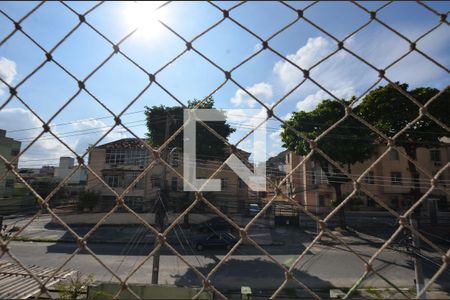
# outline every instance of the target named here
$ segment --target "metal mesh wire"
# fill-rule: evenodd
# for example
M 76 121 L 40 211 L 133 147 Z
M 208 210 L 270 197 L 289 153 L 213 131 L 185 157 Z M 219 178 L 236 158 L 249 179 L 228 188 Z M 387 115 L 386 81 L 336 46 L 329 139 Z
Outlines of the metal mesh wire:
M 332 237 L 366 266 L 365 271 L 346 295 L 347 298 L 369 274 L 373 273 L 377 275 L 404 296 L 410 297 L 372 267 L 373 263 L 388 246 L 392 243 L 402 230 L 407 229 L 442 256 L 442 265 L 416 297 L 421 296 L 447 268 L 450 261 L 450 249 L 446 253 L 405 221 L 433 190 L 440 188 L 438 177 L 449 168 L 449 161 L 434 175 L 406 154 L 404 150 L 395 145 L 396 139 L 422 118 L 429 118 L 450 133 L 449 127 L 426 110 L 444 91 L 443 90 L 423 105 L 386 76 L 386 71 L 412 52 L 416 52 L 434 65 L 448 73 L 449 69 L 419 49 L 416 44 L 441 26 L 448 26 L 447 13 L 439 12 L 423 2 L 418 2 L 424 10 L 436 17 L 436 25 L 415 40 L 410 39 L 378 18 L 378 13 L 392 3 L 387 1 L 375 11 L 370 11 L 362 5 L 356 2 L 351 3 L 366 14 L 368 21 L 341 40 L 308 18 L 305 13 L 318 2 L 313 2 L 300 10 L 295 8 L 288 2 L 278 3 L 297 13 L 297 18 L 265 39 L 233 18 L 233 14 L 244 2 L 240 2 L 226 10 L 213 2 L 208 3 L 223 17 L 190 40 L 162 21 L 158 22 L 185 43 L 185 49 L 152 74 L 130 57 L 121 48 L 122 43 L 135 34 L 136 30 L 131 31 L 115 43 L 89 22 L 90 14 L 102 8 L 103 2 L 98 3 L 81 15 L 65 2 L 60 3 L 80 20 L 53 48 L 47 49 L 23 29 L 21 24 L 40 9 L 45 2 L 41 2 L 17 21 L 0 8 L 0 13 L 12 23 L 15 28 L 0 43 L 0 48 L 15 35 L 22 34 L 38 48 L 42 50 L 43 58 L 39 65 L 14 86 L 10 84 L 0 77 L 1 82 L 9 89 L 9 97 L 0 107 L 1 112 L 13 99 L 17 100 L 42 122 L 42 131 L 21 152 L 10 161 L 0 156 L 8 171 L 0 177 L 2 181 L 8 173 L 14 174 L 36 198 L 42 208 L 13 236 L 17 236 L 43 212 L 47 212 L 69 232 L 78 242 L 78 248 L 55 270 L 55 274 L 65 267 L 72 258 L 84 249 L 120 282 L 121 288 L 115 295 L 116 298 L 124 289 L 139 299 L 139 297 L 128 285 L 128 280 L 164 245 L 193 271 L 204 284 L 196 297 L 205 289 L 212 289 L 221 299 L 226 297 L 210 283 L 210 279 L 221 267 L 244 241 L 249 242 L 281 269 L 285 274 L 285 279 L 271 297 L 275 299 L 289 282 L 297 284 L 308 292 L 311 297 L 320 298 L 315 292 L 294 275 L 293 271 L 309 251 L 325 235 Z M 160 148 L 154 148 L 141 139 L 141 142 L 155 158 L 128 187 L 120 194 L 113 189 L 85 162 L 91 151 L 117 126 L 122 126 L 132 137 L 140 138 L 120 120 L 130 107 L 154 84 L 162 89 L 180 105 L 186 105 L 158 80 L 159 73 L 188 52 L 194 52 L 224 75 L 223 81 L 205 97 L 196 107 L 200 107 L 203 101 L 217 92 L 228 82 L 234 83 L 249 96 L 267 110 L 267 118 L 262 123 L 272 118 L 279 121 L 301 138 L 309 142 L 312 150 L 282 181 L 277 184 L 269 182 L 277 193 L 248 224 L 242 228 L 208 200 L 202 192 L 196 192 L 194 201 L 161 233 L 125 203 L 124 197 L 157 163 L 161 163 L 183 180 L 183 176 L 161 157 L 161 153 L 183 128 L 179 128 Z M 199 203 L 203 203 L 238 230 L 240 234 L 240 239 L 208 274 L 204 274 L 191 264 L 166 240 L 167 236 L 182 219 Z M 290 267 L 286 267 L 248 235 L 249 230 L 280 194 L 284 196 L 320 226 L 320 231 L 311 243 L 298 256 Z M 134 216 L 150 231 L 158 236 L 159 241 L 154 248 L 125 278 L 121 278 L 96 255 L 89 247 L 89 240 L 99 227 L 107 221 L 119 208 L 123 208 Z M 359 192 L 365 193 L 400 221 L 397 229 L 368 260 L 355 250 L 350 245 L 327 227 L 327 222 Z M 291 175 L 308 161 L 314 153 L 321 156 L 342 173 L 352 179 L 353 191 L 323 219 L 308 210 L 282 191 L 282 187 Z M 86 235 L 82 236 L 78 234 L 49 206 L 49 202 L 82 165 L 116 197 L 116 204 Z M 364 183 L 364 178 L 392 149 L 396 150 L 430 180 L 430 187 L 408 210 L 401 214 L 392 209 L 368 189 Z M 291 93 L 307 81 L 316 85 L 330 97 L 340 102 L 345 109 L 345 116 L 325 131 L 313 141 L 309 139 L 293 128 L 274 112 L 275 108 L 285 100 Z M 326 153 L 317 146 L 320 140 L 348 118 L 354 118 L 381 137 L 387 146 L 386 150 L 357 178 L 353 177 Z M 63 145 L 76 157 L 79 164 L 47 197 L 41 197 L 23 177 L 14 166 L 15 162 L 45 134 L 50 134 Z M 51 123 L 81 92 L 85 92 L 114 117 L 115 125 L 105 132 L 96 143 L 80 156 L 52 130 Z M 304 74 L 305 78 L 270 107 L 249 91 L 233 76 L 238 69 L 264 51 L 272 53 Z M 417 117 L 398 132 L 391 136 L 387 136 L 352 111 L 352 106 L 381 81 L 385 80 L 418 107 Z M 148 83 L 128 104 L 120 113 L 116 114 L 108 108 L 107 103 L 93 94 L 89 88 L 89 79 L 115 56 L 121 56 L 140 70 L 148 77 Z M 331 91 L 311 76 L 311 71 L 329 58 L 341 52 L 345 52 L 378 73 L 380 78 L 362 94 L 349 104 L 345 103 Z M 20 95 L 20 87 L 47 64 L 53 64 L 77 82 L 79 89 L 46 122 L 27 103 Z M 196 47 L 196 41 L 208 32 L 221 25 L 226 20 L 230 21 L 259 41 L 262 45 L 259 49 L 229 70 L 224 69 Z M 324 57 L 308 69 L 304 69 L 272 47 L 271 42 L 274 38 L 300 21 L 305 22 L 336 42 L 336 50 Z M 99 36 L 112 48 L 110 54 L 84 78 L 78 78 L 52 55 L 72 35 L 83 25 L 87 26 Z M 410 45 L 410 50 L 382 70 L 376 67 L 360 55 L 346 47 L 346 43 L 351 36 L 363 30 L 371 23 L 377 23 Z M 0 240 L 1 256 L 7 255 L 27 272 L 41 286 L 41 293 L 52 297 L 48 292 L 46 287 L 51 276 L 46 280 L 38 277 L 22 263 L 9 248 L 10 240 Z M 220 138 L 228 147 L 237 146 L 257 128 L 253 129 L 243 139 L 233 146 L 206 124 L 201 124 Z M 225 166 L 224 162 L 210 178 L 219 173 Z M 169 2 L 161 5 L 158 9 L 170 5 Z M 447 189 L 442 189 L 446 194 L 450 194 Z

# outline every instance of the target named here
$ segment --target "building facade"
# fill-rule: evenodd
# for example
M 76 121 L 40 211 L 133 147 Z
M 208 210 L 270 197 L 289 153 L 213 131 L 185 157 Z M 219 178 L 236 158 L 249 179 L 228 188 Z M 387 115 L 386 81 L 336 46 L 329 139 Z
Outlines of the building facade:
M 153 157 L 139 139 L 130 138 L 116 141 L 95 147 L 90 153 L 89 162 L 89 167 L 97 174 L 112 188 L 119 194 L 123 193 L 134 181 L 153 161 Z M 180 211 L 186 207 L 194 197 L 194 192 L 183 191 L 183 180 L 174 172 L 157 161 L 141 180 L 129 189 L 125 197 L 125 202 L 139 212 L 149 212 L 153 211 L 154 206 L 163 189 L 167 192 L 169 200 L 166 204 L 168 210 Z M 226 167 L 214 177 L 221 179 L 222 191 L 218 192 L 205 192 L 204 196 L 224 212 L 229 213 L 235 213 L 245 209 L 248 200 L 248 188 L 233 171 Z M 87 189 L 99 193 L 101 200 L 98 208 L 102 210 L 108 209 L 113 206 L 116 200 L 113 192 L 92 174 L 88 172 Z M 218 169 L 222 162 L 213 160 L 197 160 L 196 175 L 198 179 L 207 178 Z M 175 171 L 183 175 L 183 165 L 182 154 L 173 148 L 168 154 L 167 160 Z M 247 160 L 250 153 L 245 153 Z
M 72 173 L 77 166 L 74 165 L 75 159 L 71 157 L 60 157 L 59 166 L 54 168 L 54 178 L 59 181 L 63 180 Z M 76 185 L 81 185 L 86 184 L 87 180 L 87 173 L 85 168 L 86 167 L 82 166 L 76 170 L 70 177 L 66 183 Z
M 393 149 L 385 156 L 367 173 L 362 182 L 363 186 L 389 206 L 398 211 L 403 211 L 409 208 L 416 199 L 412 199 L 411 190 L 414 186 L 414 182 L 409 172 L 408 161 L 405 157 Z M 312 211 L 329 211 L 332 206 L 332 202 L 336 199 L 335 192 L 326 175 L 318 163 L 309 160 L 295 170 L 287 180 L 286 189 L 288 194 Z M 450 185 L 450 170 L 446 169 L 439 178 L 439 189 L 434 190 L 428 197 L 422 208 L 422 212 L 429 214 L 448 211 L 450 207 L 448 194 Z M 433 175 L 449 161 L 450 155 L 450 145 L 439 148 L 430 149 L 422 148 L 417 149 L 415 161 L 426 170 Z M 380 209 L 373 199 L 362 192 L 352 198 L 348 204 L 349 208 L 371 210 Z M 356 179 L 386 150 L 385 146 L 380 146 L 372 159 L 359 163 L 350 166 L 351 176 Z M 287 174 L 292 171 L 302 161 L 303 157 L 289 151 L 286 155 Z M 420 189 L 423 194 L 430 188 L 430 178 L 420 173 Z M 342 187 L 342 192 L 345 197 L 353 191 L 352 183 L 344 183 Z
M 15 140 L 6 136 L 6 131 L 0 128 L 0 155 L 4 158 L 10 161 L 20 153 L 21 142 Z M 16 178 L 15 175 L 10 172 L 8 172 L 4 178 L 0 182 L 0 198 L 8 198 L 13 196 Z M 7 170 L 4 163 L 0 163 L 0 176 L 3 177 Z M 17 159 L 13 164 L 17 169 L 19 160 Z

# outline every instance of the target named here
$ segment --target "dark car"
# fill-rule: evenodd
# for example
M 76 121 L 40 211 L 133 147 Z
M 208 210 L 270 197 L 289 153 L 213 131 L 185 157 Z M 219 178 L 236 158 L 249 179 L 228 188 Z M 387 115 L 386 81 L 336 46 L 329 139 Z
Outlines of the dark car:
M 199 233 L 215 233 L 220 231 L 223 232 L 231 232 L 236 230 L 233 226 L 224 219 L 220 217 L 216 217 L 202 223 L 196 225 L 192 227 L 192 230 Z
M 234 235 L 228 232 L 220 232 L 218 233 L 214 233 L 204 238 L 200 239 L 196 242 L 196 249 L 200 251 L 205 249 L 208 248 L 220 248 L 227 249 L 227 250 L 233 247 L 233 245 L 239 240 Z

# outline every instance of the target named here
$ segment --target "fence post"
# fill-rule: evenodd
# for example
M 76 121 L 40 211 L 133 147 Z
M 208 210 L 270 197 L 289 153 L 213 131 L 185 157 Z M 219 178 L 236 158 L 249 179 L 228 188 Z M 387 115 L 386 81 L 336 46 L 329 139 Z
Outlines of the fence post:
M 167 188 L 166 181 L 167 165 L 163 164 L 162 176 L 159 201 L 162 202 L 156 206 L 155 217 L 155 225 L 161 233 L 164 229 L 165 207 L 166 207 L 167 199 L 168 194 L 166 188 Z M 155 253 L 153 257 L 152 273 L 151 284 L 158 284 L 159 271 L 160 259 L 160 248 Z M 165 128 L 165 140 L 169 139 L 169 131 L 170 125 L 168 116 L 166 113 Z M 155 245 L 160 242 L 157 235 L 155 238 Z M 160 155 L 164 160 L 168 160 L 166 156 Z M 167 153 L 167 151 L 165 150 L 162 152 Z
M 417 294 L 424 288 L 424 280 L 423 273 L 422 260 L 420 257 L 420 241 L 418 237 L 412 232 L 411 231 L 412 239 L 412 253 L 414 265 L 416 291 L 416 295 Z M 410 217 L 410 224 L 414 230 L 417 226 L 417 222 L 414 217 Z M 427 299 L 425 291 L 419 299 Z

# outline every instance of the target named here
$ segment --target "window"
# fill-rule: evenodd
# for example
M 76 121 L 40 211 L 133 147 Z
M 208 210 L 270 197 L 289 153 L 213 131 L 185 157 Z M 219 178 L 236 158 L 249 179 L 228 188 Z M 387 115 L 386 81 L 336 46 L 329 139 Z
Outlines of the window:
M 151 176 L 151 179 L 152 187 L 158 187 L 158 189 L 161 185 L 161 181 L 159 177 L 157 176 Z
M 397 150 L 393 149 L 389 152 L 389 160 L 399 160 L 399 154 Z
M 172 177 L 171 180 L 171 190 L 173 191 L 177 191 L 177 177 Z
M 112 187 L 119 187 L 120 185 L 120 180 L 121 182 L 119 175 L 108 175 L 104 177 L 104 179 L 109 186 Z
M 132 148 L 134 149 L 128 149 L 124 151 L 125 158 L 125 162 L 124 163 L 128 165 L 137 165 L 142 166 L 147 164 L 147 157 L 148 152 L 144 149 L 136 148 Z
M 399 200 L 397 196 L 395 196 L 391 198 L 390 201 L 390 207 L 394 209 L 397 209 L 399 206 Z
M 410 156 L 413 160 L 417 160 L 417 153 L 415 149 L 411 150 L 413 151 L 410 155 Z
M 241 189 L 245 188 L 245 182 L 240 178 L 238 178 L 238 185 L 239 189 Z
M 14 188 L 14 186 L 15 180 L 13 179 L 6 179 L 5 184 L 5 188 Z
M 286 163 L 289 164 L 290 163 L 290 159 L 291 153 L 287 153 L 286 158 Z
M 171 165 L 174 167 L 178 167 L 179 163 L 179 153 L 176 151 L 174 151 L 171 156 Z
M 127 187 L 138 177 L 140 173 L 136 172 L 127 172 L 124 177 L 125 177 L 123 187 Z M 143 180 L 139 180 L 134 186 L 134 188 L 139 189 L 143 189 Z
M 441 154 L 439 149 L 432 149 L 434 150 L 430 150 L 430 157 L 431 161 L 437 163 L 435 162 L 440 163 L 441 161 Z
M 20 150 L 18 149 L 12 149 L 11 152 L 11 156 L 15 157 L 16 156 L 19 154 Z
M 227 179 L 225 178 L 221 178 L 221 187 L 222 191 L 227 190 Z
M 319 195 L 319 207 L 324 207 L 325 205 L 325 200 L 323 195 Z
M 369 171 L 365 178 L 365 182 L 368 184 L 373 184 L 375 183 L 374 178 L 374 173 L 373 171 Z
M 119 165 L 120 164 L 124 164 L 125 160 L 125 153 L 121 150 L 123 149 L 107 149 L 106 151 L 105 162 L 108 164 L 115 164 Z
M 315 171 L 313 169 L 312 174 L 312 184 L 317 184 Z
M 131 149 L 107 149 L 106 152 L 105 161 L 107 164 L 120 165 L 126 164 L 127 165 L 146 165 L 148 158 L 148 154 L 147 150 L 139 148 L 133 148 Z
M 376 202 L 371 198 L 367 198 L 367 207 L 376 207 Z
M 402 176 L 401 172 L 391 172 L 391 184 L 394 185 L 402 185 Z

